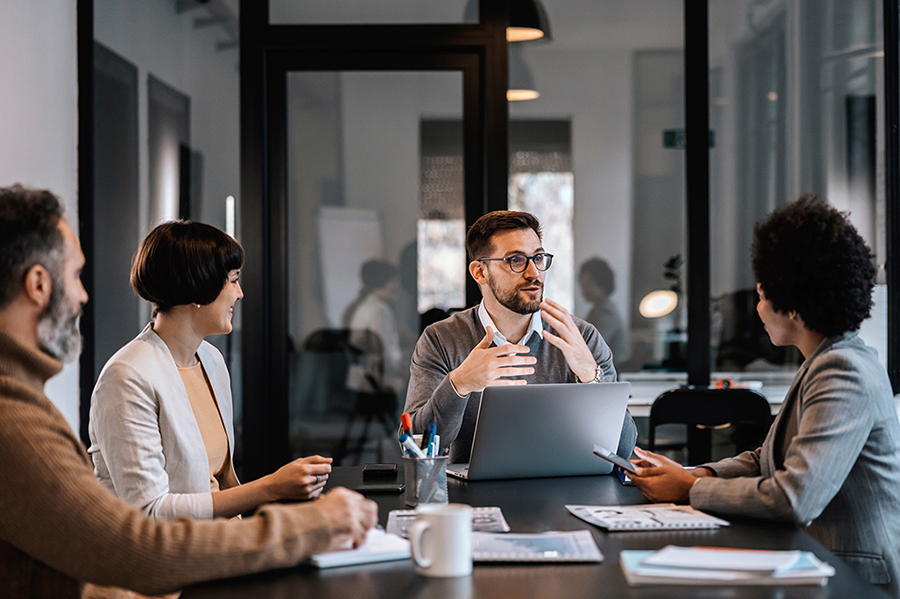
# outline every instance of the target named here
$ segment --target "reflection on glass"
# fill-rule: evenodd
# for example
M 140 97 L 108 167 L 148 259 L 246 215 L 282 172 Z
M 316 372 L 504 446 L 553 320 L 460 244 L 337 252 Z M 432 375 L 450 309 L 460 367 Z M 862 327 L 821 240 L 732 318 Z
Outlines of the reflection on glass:
M 419 274 L 419 294 L 418 309 L 421 314 L 433 308 L 447 309 L 465 306 L 465 276 L 467 276 L 467 259 L 464 245 L 465 231 L 464 219 L 436 220 L 423 219 L 418 222 L 418 241 L 420 249 L 418 266 Z
M 444 0 L 437 2 L 424 2 L 420 0 L 393 0 L 389 2 L 368 0 L 304 0 L 300 2 L 293 0 L 261 0 L 269 2 L 270 24 L 403 24 L 426 23 L 458 23 L 478 21 L 478 0 L 456 0 Z
M 790 375 L 802 359 L 798 352 L 772 346 L 756 312 L 757 295 L 749 258 L 753 224 L 775 208 L 797 199 L 802 192 L 814 192 L 850 215 L 851 220 L 875 252 L 878 265 L 885 264 L 885 235 L 883 177 L 880 159 L 883 116 L 876 98 L 883 97 L 880 1 L 803 0 L 763 4 L 752 1 L 713 0 L 710 4 L 710 42 L 711 126 L 715 134 L 711 187 L 713 331 L 713 367 L 723 371 L 750 371 L 752 379 L 773 380 Z M 863 325 L 866 342 L 875 347 L 886 347 L 886 330 Z M 884 268 L 879 269 L 879 283 L 884 281 Z M 873 321 L 881 317 L 876 306 Z
M 574 301 L 574 276 L 572 219 L 573 209 L 573 173 L 536 172 L 532 173 L 515 173 L 510 176 L 509 206 L 511 210 L 518 210 L 534 214 L 543 225 L 542 247 L 554 255 L 552 266 L 547 272 L 544 284 L 544 297 L 552 299 L 571 311 Z
M 462 135 L 461 118 L 462 78 L 459 72 L 293 72 L 288 75 L 288 308 L 288 332 L 291 342 L 289 385 L 291 451 L 295 456 L 317 453 L 333 456 L 338 463 L 399 459 L 395 432 L 406 389 L 409 360 L 420 329 L 420 314 L 429 308 L 461 308 L 465 265 L 463 256 Z M 432 127 L 425 115 L 443 115 Z

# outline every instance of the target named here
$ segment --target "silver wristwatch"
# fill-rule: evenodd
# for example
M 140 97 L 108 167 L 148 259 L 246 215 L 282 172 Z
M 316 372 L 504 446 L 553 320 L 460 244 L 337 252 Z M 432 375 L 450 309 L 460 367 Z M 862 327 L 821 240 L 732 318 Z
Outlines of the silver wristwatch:
M 601 365 L 597 365 L 595 371 L 595 375 L 593 379 L 589 381 L 581 381 L 576 372 L 575 374 L 574 372 L 576 380 L 580 383 L 591 382 L 602 382 L 604 374 Z

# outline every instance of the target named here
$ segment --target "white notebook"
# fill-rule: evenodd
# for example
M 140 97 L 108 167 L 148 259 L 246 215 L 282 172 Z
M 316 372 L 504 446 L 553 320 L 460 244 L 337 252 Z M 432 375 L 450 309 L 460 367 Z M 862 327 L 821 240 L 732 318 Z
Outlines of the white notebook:
M 624 550 L 620 552 L 620 564 L 629 585 L 687 585 L 694 586 L 717 585 L 740 586 L 802 585 L 824 586 L 835 572 L 834 568 L 818 559 L 813 553 L 804 551 L 792 552 L 747 551 L 709 548 L 667 547 L 660 551 Z M 713 552 L 725 554 L 712 557 Z M 687 561 L 689 565 L 679 565 Z
M 730 525 L 727 521 L 694 509 L 688 505 L 663 504 L 613 506 L 566 505 L 567 509 L 574 515 L 583 520 L 612 532 L 617 531 L 680 529 L 709 529 Z
M 348 549 L 317 554 L 310 557 L 308 562 L 320 568 L 325 568 L 399 560 L 410 558 L 410 544 L 407 540 L 378 528 L 374 528 L 369 530 L 365 544 L 356 549 Z

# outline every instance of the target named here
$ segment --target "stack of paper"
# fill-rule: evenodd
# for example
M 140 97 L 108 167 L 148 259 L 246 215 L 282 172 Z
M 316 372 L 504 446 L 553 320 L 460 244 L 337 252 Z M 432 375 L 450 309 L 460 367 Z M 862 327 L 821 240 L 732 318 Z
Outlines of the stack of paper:
M 374 528 L 369 530 L 365 544 L 356 549 L 346 548 L 348 549 L 317 554 L 310 557 L 308 562 L 320 568 L 326 568 L 406 559 L 410 559 L 410 544 L 407 540 L 378 528 Z
M 634 585 L 661 584 L 719 585 L 825 585 L 835 571 L 831 566 L 821 561 L 810 552 L 796 551 L 775 551 L 716 548 L 668 546 L 658 551 L 643 551 L 623 550 L 620 555 L 621 566 L 628 583 Z

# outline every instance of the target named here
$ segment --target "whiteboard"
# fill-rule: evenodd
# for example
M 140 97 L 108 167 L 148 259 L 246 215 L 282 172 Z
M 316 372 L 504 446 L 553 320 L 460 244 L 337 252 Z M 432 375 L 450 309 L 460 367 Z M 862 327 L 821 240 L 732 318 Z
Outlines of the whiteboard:
M 320 266 L 326 317 L 330 328 L 342 328 L 342 315 L 347 306 L 356 298 L 362 287 L 360 272 L 361 265 L 370 259 L 383 258 L 384 247 L 381 220 L 378 210 L 336 207 L 320 208 L 318 216 L 318 227 Z

